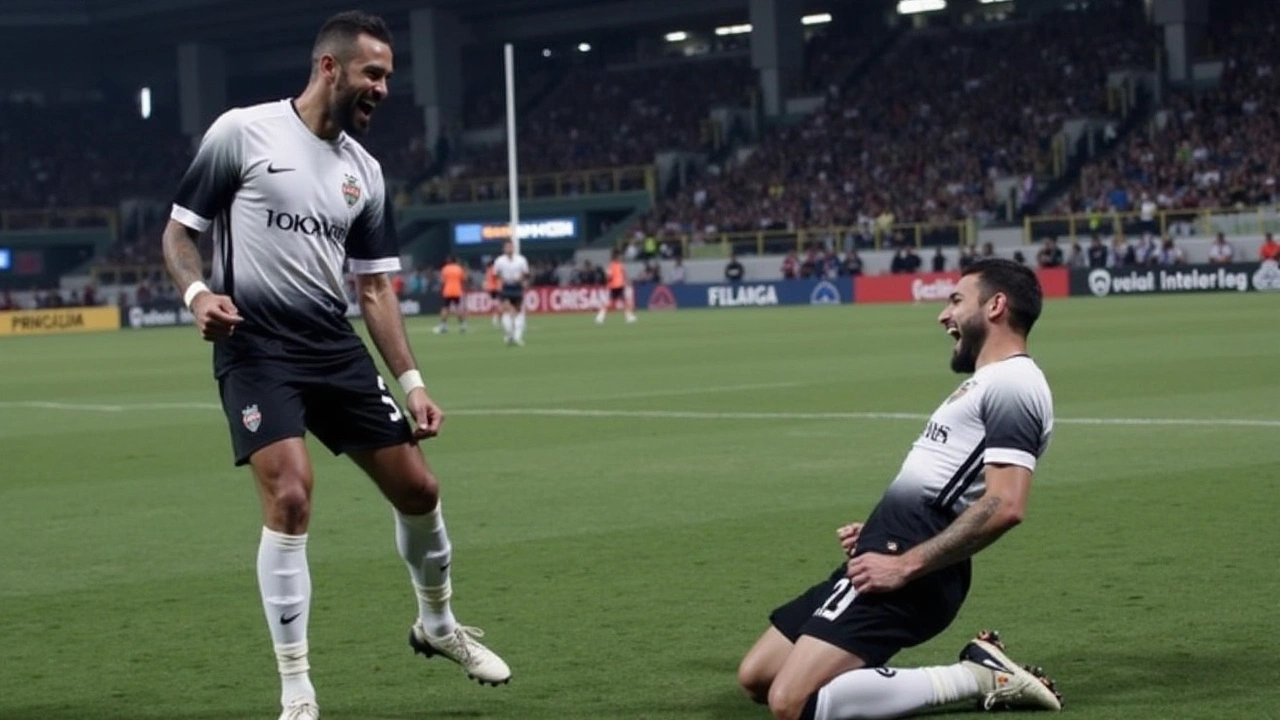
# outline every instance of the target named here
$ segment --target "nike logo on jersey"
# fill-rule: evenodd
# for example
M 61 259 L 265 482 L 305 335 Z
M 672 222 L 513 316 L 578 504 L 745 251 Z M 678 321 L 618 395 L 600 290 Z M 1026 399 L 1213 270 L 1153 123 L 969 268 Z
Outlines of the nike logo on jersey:
M 286 625 L 290 624 L 300 617 L 301 613 L 299 612 L 292 615 L 281 615 L 280 621 L 282 625 Z
M 279 168 L 275 167 L 273 163 L 269 163 L 266 171 L 270 174 L 275 174 L 284 172 L 288 172 L 296 170 L 296 168 Z

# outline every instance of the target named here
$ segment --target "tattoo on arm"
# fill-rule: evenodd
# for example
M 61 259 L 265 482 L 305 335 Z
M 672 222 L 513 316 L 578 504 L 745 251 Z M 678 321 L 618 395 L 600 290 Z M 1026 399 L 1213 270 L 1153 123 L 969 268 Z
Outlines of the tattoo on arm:
M 203 280 L 203 265 L 192 231 L 176 223 L 170 223 L 164 231 L 162 242 L 165 264 L 171 278 L 180 293 L 193 283 Z
M 1006 528 L 987 528 L 989 521 L 1001 509 L 1003 498 L 996 496 L 987 496 L 981 498 L 963 513 L 943 531 L 914 549 L 922 562 L 921 574 L 925 574 L 968 558 L 996 540 Z

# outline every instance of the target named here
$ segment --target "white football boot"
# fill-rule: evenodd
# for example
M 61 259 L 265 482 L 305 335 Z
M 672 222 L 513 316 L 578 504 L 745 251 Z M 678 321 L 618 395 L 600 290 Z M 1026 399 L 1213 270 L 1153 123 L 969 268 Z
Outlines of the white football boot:
M 312 699 L 303 699 L 301 700 L 295 700 L 285 706 L 278 720 L 318 720 L 320 716 L 320 712 L 318 707 Z
M 982 631 L 962 649 L 959 657 L 962 664 L 974 674 L 982 694 L 979 703 L 982 710 L 1027 709 L 1061 710 L 1063 703 L 1053 681 L 1045 675 L 1043 669 L 1017 665 L 1006 655 L 998 634 L 993 631 Z
M 480 628 L 460 626 L 451 634 L 441 637 L 430 637 L 419 621 L 415 623 L 410 632 L 409 642 L 414 651 L 428 657 L 439 655 L 460 665 L 469 677 L 481 683 L 496 686 L 508 683 L 512 676 L 507 663 L 477 640 L 485 635 Z

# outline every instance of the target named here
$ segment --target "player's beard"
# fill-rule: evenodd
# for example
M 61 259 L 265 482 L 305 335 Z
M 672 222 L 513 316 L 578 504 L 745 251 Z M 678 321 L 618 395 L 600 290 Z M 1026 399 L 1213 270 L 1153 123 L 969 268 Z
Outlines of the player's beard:
M 960 334 L 960 339 L 955 347 L 951 360 L 951 368 L 954 372 L 964 374 L 973 373 L 976 369 L 977 360 L 984 346 L 987 335 L 987 327 L 981 317 L 974 317 L 957 324 Z
M 334 88 L 334 95 L 330 105 L 331 117 L 335 120 L 342 130 L 351 135 L 364 135 L 368 129 L 368 121 L 361 125 L 357 119 L 358 110 L 357 105 L 360 100 L 360 93 L 346 81 L 344 76 L 340 76 Z

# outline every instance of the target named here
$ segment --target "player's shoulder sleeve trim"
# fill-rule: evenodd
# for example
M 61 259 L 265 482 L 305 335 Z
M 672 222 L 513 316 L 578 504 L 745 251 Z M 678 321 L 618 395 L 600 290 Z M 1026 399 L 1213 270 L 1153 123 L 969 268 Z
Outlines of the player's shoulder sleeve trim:
M 1023 467 L 1034 472 L 1037 465 L 1037 457 L 1033 453 L 1010 448 L 987 448 L 984 452 L 984 464 L 1005 464 Z
M 171 208 L 170 218 L 179 223 L 197 232 L 205 232 L 212 223 L 212 219 L 205 218 L 187 208 L 181 206 L 175 203 Z
M 235 108 L 220 114 L 205 132 L 195 156 L 180 182 L 170 213 L 172 219 L 198 232 L 206 230 L 212 222 L 212 217 L 228 205 L 241 182 L 243 155 L 243 140 L 242 131 L 248 120 L 245 109 Z
M 1046 385 L 1038 372 L 1004 372 L 991 376 L 980 400 L 980 412 L 986 436 L 985 462 L 1015 464 L 1034 471 L 1038 459 L 1045 449 L 1052 426 L 1052 408 Z
M 399 257 L 388 257 L 370 260 L 350 258 L 348 261 L 351 272 L 362 275 L 371 274 L 381 274 L 400 271 L 403 266 Z

